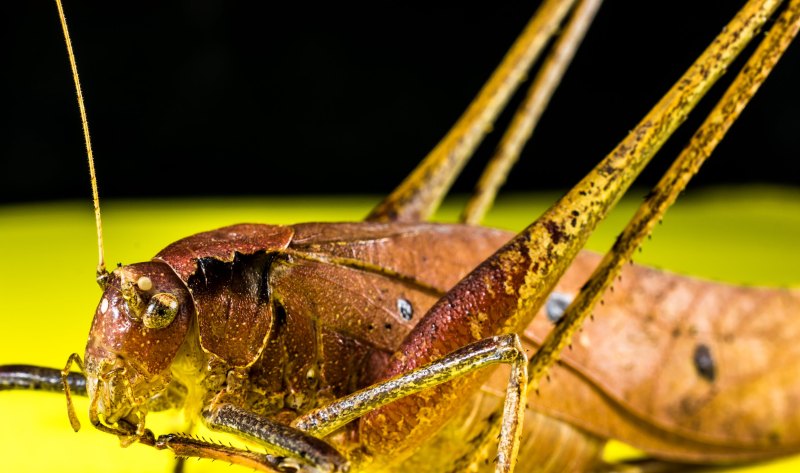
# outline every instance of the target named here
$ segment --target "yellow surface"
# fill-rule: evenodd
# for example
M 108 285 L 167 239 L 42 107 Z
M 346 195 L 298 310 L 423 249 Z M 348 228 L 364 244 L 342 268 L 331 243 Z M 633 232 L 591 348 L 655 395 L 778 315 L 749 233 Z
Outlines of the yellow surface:
M 89 324 L 100 294 L 94 280 L 96 257 L 93 222 L 89 202 L 0 207 L 0 248 L 2 252 L 0 276 L 0 364 L 25 363 L 62 367 L 70 353 L 83 351 Z M 800 191 L 750 188 L 746 190 L 728 189 L 683 197 L 636 260 L 682 272 L 736 282 L 800 286 Z M 319 198 L 315 199 L 260 199 L 104 202 L 106 250 L 109 265 L 146 260 L 171 241 L 192 233 L 237 222 L 287 223 L 314 220 L 359 220 L 378 199 L 361 198 L 343 199 Z M 19 472 L 71 471 L 136 472 L 171 472 L 171 455 L 138 445 L 122 450 L 114 437 L 97 432 L 88 425 L 86 401 L 79 401 L 77 407 L 84 428 L 76 434 L 69 427 L 63 397 L 51 393 L 1 392 L 0 397 L 0 471 Z M 555 196 L 506 196 L 487 222 L 492 225 L 517 230 L 538 215 Z M 607 248 L 643 193 L 639 192 L 604 224 L 590 246 L 599 250 Z M 800 459 L 790 459 L 770 464 L 741 468 L 733 471 L 795 471 L 800 469 Z M 187 472 L 232 470 L 226 465 L 191 460 Z M 170 428 L 169 416 L 154 429 L 161 434 Z M 625 449 L 615 445 L 612 454 L 623 454 Z M 449 209 L 443 216 L 452 220 L 455 210 Z

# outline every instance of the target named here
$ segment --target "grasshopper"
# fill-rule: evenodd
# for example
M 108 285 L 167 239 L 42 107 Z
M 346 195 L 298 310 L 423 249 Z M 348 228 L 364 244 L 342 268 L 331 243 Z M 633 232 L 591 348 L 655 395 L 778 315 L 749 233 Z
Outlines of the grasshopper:
M 143 423 L 134 430 L 124 430 L 128 427 L 119 427 L 126 425 L 132 426 L 138 423 L 140 419 L 135 416 L 127 418 L 125 414 L 116 414 L 108 410 L 109 406 L 104 404 L 106 420 L 102 422 L 98 425 L 121 435 L 121 437 L 133 437 L 143 443 L 153 443 L 157 446 L 169 448 L 174 450 L 179 454 L 187 454 L 187 452 L 205 454 L 206 450 L 216 452 L 215 455 L 220 455 L 225 456 L 234 454 L 228 451 L 226 447 L 214 447 L 198 440 L 184 439 L 175 439 L 171 438 L 164 441 L 160 442 L 153 437 L 147 432 L 143 430 Z M 415 214 L 416 210 L 412 211 L 410 217 L 403 216 L 407 209 L 414 209 L 413 205 L 408 203 L 415 200 L 411 197 L 406 197 L 410 194 L 403 194 L 409 187 L 400 187 L 400 194 L 394 194 L 394 196 L 400 195 L 400 198 L 386 200 L 383 206 L 377 208 L 371 215 L 373 220 L 391 220 L 396 219 L 402 220 L 404 219 L 417 220 L 421 217 Z M 144 282 L 139 284 L 141 277 L 138 279 L 132 276 L 138 276 L 138 273 L 129 275 L 126 275 L 124 267 L 111 277 L 120 279 L 111 286 L 114 286 L 115 284 L 121 288 L 123 295 L 127 290 L 129 295 L 123 298 L 135 306 L 140 304 L 136 299 L 136 289 L 132 289 L 132 286 L 125 284 L 125 278 L 136 280 L 136 285 L 140 291 L 149 291 L 150 283 Z M 715 377 L 715 364 L 711 355 L 707 353 L 708 347 L 704 350 L 701 350 L 699 345 L 694 357 L 698 372 L 709 381 L 713 381 Z M 568 240 L 572 237 L 568 238 L 559 227 L 563 225 L 562 223 L 555 224 L 553 220 L 545 220 L 542 224 L 544 229 L 550 234 L 549 239 L 557 245 L 561 241 Z M 319 417 L 309 416 L 305 417 L 298 426 L 306 430 L 314 430 L 317 422 L 325 423 L 324 418 L 326 414 L 324 411 L 318 411 Z M 164 312 L 169 314 L 172 309 L 174 301 L 170 300 L 162 301 L 159 298 L 156 310 L 156 314 Z M 229 413 L 228 411 L 221 411 L 217 417 L 212 417 L 211 420 L 212 423 L 216 422 L 217 427 L 223 426 L 224 421 L 219 420 Z M 533 308 L 527 308 L 534 312 L 537 301 L 542 302 L 544 296 L 540 295 L 538 296 L 531 296 L 534 302 L 531 302 Z M 609 167 L 602 167 L 598 170 L 607 177 L 614 174 Z M 595 212 L 594 209 L 590 214 L 590 219 L 594 218 L 606 204 L 602 202 Z M 183 271 L 182 267 L 174 261 L 169 262 L 177 272 Z M 507 458 L 513 458 L 513 447 L 509 447 L 508 451 L 503 451 L 501 447 L 501 453 L 507 453 Z M 503 437 L 505 440 L 516 438 L 516 434 L 509 434 L 507 429 Z M 144 316 L 152 315 L 150 311 L 150 307 L 148 304 L 148 308 L 139 310 Z M 169 249 L 160 257 L 164 260 L 170 260 L 171 256 Z M 243 227 L 237 227 L 236 232 L 240 234 L 246 234 L 249 230 Z M 155 321 L 151 321 L 151 328 L 163 328 L 160 322 Z M 445 337 L 444 341 L 455 343 L 459 346 L 459 342 L 449 337 Z M 572 212 L 573 218 L 573 227 L 576 226 L 574 219 L 580 215 L 575 214 L 576 211 L 573 207 Z M 547 367 L 542 367 L 536 368 L 534 365 L 534 373 L 539 373 Z M 241 457 L 237 460 L 243 463 L 242 459 L 246 459 L 249 456 L 240 452 Z M 589 182 L 593 188 L 595 184 L 601 181 L 594 179 Z M 400 374 L 406 371 L 407 365 L 402 369 L 398 368 Z M 162 310 L 158 310 L 158 303 L 167 308 Z M 497 292 L 498 288 L 496 286 L 489 291 L 493 293 Z M 490 239 L 490 235 L 483 235 L 482 240 Z M 510 467 L 513 462 L 507 460 L 506 467 Z M 172 249 L 177 250 L 181 248 L 180 243 Z M 478 327 L 473 329 L 479 333 L 483 330 Z M 402 360 L 398 362 L 402 366 L 407 362 Z M 236 376 L 227 382 L 233 383 L 236 379 Z M 425 215 L 425 211 L 419 211 L 422 217 Z M 142 301 L 141 304 L 147 305 L 148 301 Z M 183 304 L 179 304 L 179 306 L 184 306 L 186 302 L 182 300 Z M 321 467 L 322 463 L 317 462 L 317 466 Z M 587 192 L 584 187 L 584 190 L 575 192 Z M 514 426 L 509 427 L 506 423 L 507 427 L 513 430 Z M 467 286 L 473 290 L 475 286 Z M 617 248 L 618 253 L 622 251 L 620 248 Z M 338 229 L 344 231 L 346 227 Z M 376 408 L 375 404 L 369 407 Z M 302 228 L 297 230 L 302 233 Z M 319 230 L 311 231 L 312 234 Z M 501 259 L 498 264 L 503 264 Z M 557 327 L 561 327 L 565 325 L 557 325 Z M 426 319 L 429 320 L 434 320 L 434 324 L 436 319 Z M 400 273 L 397 277 L 403 276 Z M 392 409 L 390 406 L 385 409 Z M 101 312 L 106 312 L 101 308 Z M 230 357 L 235 355 L 228 354 Z M 476 336 L 474 338 L 483 338 Z M 501 469 L 503 464 L 501 460 Z M 524 237 L 523 240 L 517 240 L 524 242 Z M 392 447 L 389 446 L 390 452 Z M 612 169 L 614 167 L 609 164 Z M 608 199 L 614 200 L 612 197 Z M 226 356 L 219 355 L 224 358 Z M 624 244 L 624 239 L 621 240 Z M 149 303 L 152 304 L 152 299 Z M 372 422 L 375 422 L 374 417 Z M 339 413 L 342 411 L 335 411 Z M 308 232 L 309 230 L 303 230 Z M 103 271 L 101 274 L 105 274 Z M 567 313 L 570 313 L 568 309 Z M 130 292 L 132 290 L 135 292 Z

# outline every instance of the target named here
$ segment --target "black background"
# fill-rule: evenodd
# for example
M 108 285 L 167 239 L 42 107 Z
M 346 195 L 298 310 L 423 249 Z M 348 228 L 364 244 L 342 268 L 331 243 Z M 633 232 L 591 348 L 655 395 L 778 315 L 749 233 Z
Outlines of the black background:
M 531 2 L 488 2 L 466 5 L 459 2 L 407 2 L 377 6 L 278 6 L 272 2 L 67 2 L 66 8 L 83 83 L 103 197 L 158 197 L 163 196 L 387 193 L 414 167 L 463 111 L 533 13 Z M 686 1 L 664 2 L 610 1 L 604 6 L 507 186 L 513 190 L 565 188 L 583 175 L 625 135 L 689 65 L 735 13 L 738 1 Z M 0 163 L 0 202 L 87 197 L 89 189 L 78 113 L 61 31 L 53 1 L 25 1 L 3 6 L 2 33 L 4 46 L 2 156 Z M 800 114 L 800 47 L 795 43 L 693 186 L 750 181 L 800 185 Z M 644 180 L 648 184 L 679 150 L 702 119 L 696 112 L 667 146 Z M 467 193 L 500 134 L 491 134 L 455 189 Z M 702 104 L 707 108 L 722 92 L 716 88 Z

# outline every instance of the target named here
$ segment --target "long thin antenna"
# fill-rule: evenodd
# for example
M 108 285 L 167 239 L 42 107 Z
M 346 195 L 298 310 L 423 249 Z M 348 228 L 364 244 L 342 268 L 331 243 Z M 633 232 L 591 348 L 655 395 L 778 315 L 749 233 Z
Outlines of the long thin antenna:
M 98 281 L 102 286 L 107 273 L 106 271 L 103 245 L 102 228 L 97 181 L 96 176 L 92 149 L 87 117 L 75 58 L 61 0 L 56 0 L 66 44 L 76 90 L 78 103 L 82 122 L 91 182 L 94 209 L 98 242 L 98 248 L 99 260 L 97 268 L 97 273 Z

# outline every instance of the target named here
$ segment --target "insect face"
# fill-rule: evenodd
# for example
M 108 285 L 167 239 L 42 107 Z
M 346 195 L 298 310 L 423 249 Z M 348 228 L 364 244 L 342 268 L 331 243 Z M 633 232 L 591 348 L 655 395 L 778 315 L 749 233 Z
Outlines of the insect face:
M 168 265 L 158 262 L 149 262 L 120 267 L 110 274 L 100 303 L 95 314 L 86 349 L 85 364 L 87 387 L 91 400 L 90 415 L 94 423 L 101 414 L 103 423 L 110 427 L 121 421 L 142 431 L 145 415 L 153 401 L 166 390 L 171 380 L 170 367 L 178 354 L 182 341 L 186 339 L 193 321 L 194 305 L 187 288 Z

